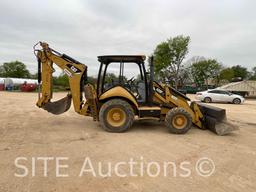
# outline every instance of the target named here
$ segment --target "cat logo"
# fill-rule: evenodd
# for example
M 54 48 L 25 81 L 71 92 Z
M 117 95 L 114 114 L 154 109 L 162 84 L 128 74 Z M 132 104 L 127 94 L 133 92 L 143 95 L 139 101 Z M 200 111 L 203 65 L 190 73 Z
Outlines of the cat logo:
M 67 66 L 72 72 L 77 74 L 81 73 L 81 70 L 70 64 L 67 64 Z

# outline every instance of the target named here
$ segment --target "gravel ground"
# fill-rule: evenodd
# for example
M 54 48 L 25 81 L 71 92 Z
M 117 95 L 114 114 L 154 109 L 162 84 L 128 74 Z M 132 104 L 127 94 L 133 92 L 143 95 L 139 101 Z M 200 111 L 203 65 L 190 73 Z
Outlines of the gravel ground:
M 185 191 L 212 191 L 216 192 L 227 191 L 243 191 L 252 192 L 256 191 L 256 100 L 247 100 L 243 105 L 223 104 L 210 104 L 227 109 L 228 119 L 239 126 L 241 130 L 226 136 L 217 136 L 211 132 L 193 128 L 186 135 L 178 135 L 170 134 L 162 123 L 150 121 L 136 121 L 133 127 L 128 132 L 121 134 L 107 133 L 101 129 L 98 122 L 93 122 L 91 118 L 78 115 L 72 109 L 61 115 L 56 116 L 36 107 L 37 93 L 22 93 L 0 92 L 0 174 L 0 192 L 24 192 L 52 192 L 58 191 L 62 192 L 107 191 L 111 192 L 120 191 Z M 55 98 L 61 98 L 65 93 L 57 93 Z M 44 161 L 48 163 L 46 170 Z M 67 167 L 58 167 L 56 164 Z M 124 163 L 117 166 L 120 161 Z

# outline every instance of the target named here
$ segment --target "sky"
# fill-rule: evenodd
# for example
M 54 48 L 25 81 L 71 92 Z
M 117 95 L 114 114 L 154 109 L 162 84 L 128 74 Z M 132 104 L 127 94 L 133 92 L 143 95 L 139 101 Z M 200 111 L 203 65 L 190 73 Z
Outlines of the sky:
M 88 66 L 88 75 L 96 75 L 98 70 L 99 64 L 97 60 L 97 55 L 118 54 L 141 54 L 150 55 L 158 44 L 172 37 L 179 35 L 190 36 L 191 40 L 189 47 L 189 52 L 184 62 L 195 56 L 200 56 L 216 59 L 225 66 L 241 65 L 250 69 L 256 65 L 256 36 L 256 13 L 255 9 L 256 5 L 256 0 L 128 0 L 24 0 L 0 0 L 0 64 L 11 61 L 19 60 L 26 64 L 28 69 L 35 74 L 37 65 L 32 47 L 39 41 L 45 41 L 54 49 L 67 54 Z M 135 69 L 130 69 L 131 73 Z

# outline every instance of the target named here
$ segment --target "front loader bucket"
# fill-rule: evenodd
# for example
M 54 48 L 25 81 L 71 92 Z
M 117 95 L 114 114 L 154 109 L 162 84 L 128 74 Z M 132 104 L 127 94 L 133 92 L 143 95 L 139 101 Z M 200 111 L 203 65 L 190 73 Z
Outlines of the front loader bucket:
M 69 93 L 67 96 L 57 101 L 53 102 L 50 101 L 45 104 L 42 108 L 51 113 L 57 115 L 61 114 L 65 112 L 70 108 L 71 104 L 71 97 L 72 97 Z
M 226 110 L 224 109 L 208 105 L 199 103 L 197 103 L 203 115 L 203 122 L 204 128 L 208 129 L 218 135 L 225 135 L 230 133 L 231 132 L 239 129 L 238 126 L 233 124 L 229 122 L 228 121 L 226 117 Z

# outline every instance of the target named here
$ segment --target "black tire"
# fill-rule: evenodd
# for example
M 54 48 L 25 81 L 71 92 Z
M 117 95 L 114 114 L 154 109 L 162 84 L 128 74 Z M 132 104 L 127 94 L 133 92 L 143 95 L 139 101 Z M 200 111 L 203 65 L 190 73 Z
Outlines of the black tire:
M 213 100 L 209 97 L 205 97 L 203 101 L 206 103 L 211 103 L 212 101 Z
M 234 104 L 241 104 L 241 99 L 237 98 L 236 97 L 233 101 Z
M 99 121 L 102 128 L 107 131 L 110 132 L 120 133 L 125 131 L 129 129 L 132 125 L 134 120 L 134 112 L 130 104 L 127 102 L 121 99 L 112 99 L 103 104 L 101 108 L 100 107 L 99 117 Z M 122 120 L 121 125 L 119 122 L 118 125 L 112 125 L 114 124 L 116 123 L 115 120 L 109 118 L 111 110 L 115 110 L 114 109 L 122 111 L 121 113 L 125 115 L 125 120 Z M 119 117 L 123 115 L 120 115 L 119 113 Z M 111 120 L 109 123 L 108 120 Z M 111 122 L 112 120 L 112 123 L 111 125 Z M 114 113 L 113 116 L 114 118 Z
M 174 108 L 168 111 L 168 112 L 165 118 L 165 123 L 167 127 L 171 133 L 180 134 L 185 134 L 192 126 L 192 118 L 190 114 L 183 108 L 177 107 L 179 108 Z M 175 124 L 175 118 L 179 117 L 180 115 L 181 117 L 186 119 L 185 123 L 180 126 L 176 125 Z

